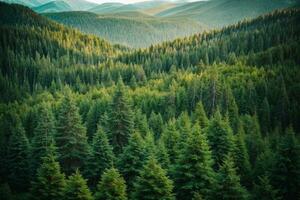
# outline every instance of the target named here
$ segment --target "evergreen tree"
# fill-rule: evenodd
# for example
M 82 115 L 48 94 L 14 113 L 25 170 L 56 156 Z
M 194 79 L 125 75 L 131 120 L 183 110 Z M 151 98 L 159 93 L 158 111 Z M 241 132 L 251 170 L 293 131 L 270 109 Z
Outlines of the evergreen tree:
M 97 187 L 97 190 L 95 194 L 95 200 L 127 200 L 126 187 L 125 181 L 122 177 L 118 170 L 114 168 L 109 168 L 111 169 L 106 169 L 106 171 L 102 174 L 101 179 Z
M 101 126 L 98 126 L 98 129 L 96 133 L 93 138 L 92 147 L 92 158 L 89 162 L 88 169 L 86 170 L 90 171 L 86 173 L 88 173 L 89 182 L 93 185 L 95 185 L 100 178 L 101 174 L 103 174 L 104 170 L 108 168 L 112 167 L 115 160 L 115 158 L 112 147 L 109 143 L 107 136 L 104 132 Z
M 155 140 L 158 140 L 160 137 L 162 133 L 163 129 L 163 121 L 162 117 L 160 113 L 156 114 L 153 112 L 152 111 L 149 119 L 149 126 L 152 131 L 153 131 Z
M 34 134 L 32 139 L 31 152 L 31 167 L 35 175 L 36 169 L 38 169 L 41 163 L 44 156 L 46 156 L 46 152 L 50 145 L 53 144 L 54 140 L 55 130 L 55 126 L 54 117 L 48 105 L 46 104 L 42 104 L 38 111 L 37 125 L 34 129 Z
M 120 154 L 122 151 L 124 146 L 126 146 L 131 133 L 132 133 L 133 127 L 133 121 L 132 112 L 127 98 L 125 94 L 125 90 L 123 82 L 121 77 L 120 76 L 115 90 L 110 108 L 110 112 L 108 114 L 109 116 L 108 121 L 110 133 L 110 137 L 114 150 L 116 154 Z
M 214 167 L 216 170 L 221 165 L 223 160 L 225 156 L 232 152 L 234 148 L 233 137 L 232 131 L 227 121 L 222 120 L 219 110 L 218 109 L 215 113 L 213 118 L 209 124 L 208 128 L 207 129 L 207 135 L 210 147 L 211 147 L 212 151 L 212 155 L 215 162 Z
M 139 171 L 142 167 L 144 163 L 146 155 L 145 150 L 145 145 L 143 140 L 138 132 L 134 132 L 130 137 L 128 145 L 125 147 L 123 153 L 119 156 L 118 167 L 120 170 L 126 181 L 128 187 L 129 193 L 132 188 L 132 185 L 134 180 L 139 173 Z
M 59 160 L 63 170 L 66 174 L 70 174 L 78 168 L 83 168 L 86 163 L 86 159 L 88 159 L 90 155 L 90 149 L 87 140 L 85 129 L 81 122 L 80 116 L 76 105 L 69 91 L 67 91 L 61 103 L 60 108 L 58 114 L 58 120 L 56 140 L 59 156 Z
M 292 128 L 287 128 L 285 134 L 279 144 L 278 151 L 276 157 L 276 163 L 272 175 L 272 182 L 275 188 L 279 190 L 279 193 L 284 199 L 295 200 L 300 198 L 300 190 L 299 192 L 300 184 L 300 147 L 299 143 L 295 137 L 294 133 Z
M 162 134 L 161 139 L 163 142 L 167 150 L 170 160 L 171 163 L 174 163 L 176 158 L 177 158 L 178 152 L 177 145 L 180 139 L 180 135 L 176 127 L 175 120 L 170 120 L 166 126 Z
M 240 185 L 240 179 L 236 172 L 232 158 L 230 156 L 226 156 L 224 161 L 220 168 L 220 169 L 217 176 L 217 185 L 215 193 L 215 199 L 234 200 L 240 200 L 247 199 L 248 197 L 246 190 Z
M 12 134 L 9 139 L 8 145 L 7 164 L 9 185 L 15 190 L 18 191 L 23 191 L 27 189 L 27 186 L 29 182 L 30 169 L 29 168 L 29 151 L 30 149 L 29 142 L 25 134 L 25 131 L 18 116 L 15 113 L 14 118 L 15 123 L 13 128 L 12 129 Z
M 40 167 L 39 167 L 37 171 L 36 178 L 32 183 L 31 193 L 31 197 L 32 199 L 41 200 L 45 200 L 64 199 L 64 194 L 66 186 L 66 182 L 64 174 L 60 172 L 60 166 L 58 162 L 56 162 L 54 152 L 54 147 L 53 145 L 49 147 L 48 146 L 45 157 L 42 158 L 42 163 Z
M 179 157 L 174 167 L 174 171 L 172 171 L 172 177 L 175 182 L 175 188 L 178 199 L 184 199 L 193 196 L 194 192 L 198 192 L 202 196 L 206 198 L 210 199 L 214 187 L 215 179 L 215 174 L 212 167 L 213 163 L 211 152 L 208 145 L 205 135 L 201 133 L 199 125 L 195 125 L 193 129 L 193 134 L 188 138 L 185 146 L 180 152 Z
M 100 120 L 102 112 L 102 108 L 105 107 L 102 105 L 100 100 L 96 100 L 92 106 L 91 107 L 87 115 L 87 120 L 86 124 L 87 128 L 87 133 L 88 139 L 92 140 L 93 136 L 96 132 L 97 130 L 97 126 Z
M 271 186 L 270 181 L 268 177 L 269 176 L 262 176 L 264 177 L 259 177 L 259 183 L 254 185 L 254 189 L 253 193 L 254 199 L 267 200 L 277 200 L 281 199 L 278 195 L 278 191 L 274 189 L 272 185 Z
M 238 132 L 234 137 L 234 144 L 235 142 L 233 153 L 232 152 L 234 162 L 236 167 L 237 174 L 239 174 L 241 178 L 241 182 L 243 186 L 249 187 L 251 184 L 251 167 L 249 159 L 249 157 L 247 149 L 245 142 L 245 133 L 242 124 L 240 123 L 239 125 Z
M 78 170 L 76 170 L 75 173 L 68 178 L 65 193 L 65 200 L 92 200 L 94 199 L 87 185 L 86 181 L 82 176 Z
M 172 181 L 167 177 L 166 173 L 160 166 L 155 159 L 151 157 L 146 163 L 143 167 L 143 168 L 134 183 L 134 186 L 133 199 L 140 200 L 154 200 L 158 199 L 163 200 L 173 200 L 175 199 L 173 193 L 172 194 L 173 186 Z
M 264 99 L 261 106 L 260 111 L 260 116 L 259 114 L 261 129 L 262 132 L 265 136 L 269 131 L 271 123 L 270 112 L 270 108 L 269 103 L 267 98 L 264 98 Z
M 134 116 L 135 116 L 134 122 L 134 126 L 135 130 L 139 132 L 140 133 L 142 137 L 144 137 L 150 132 L 148 124 L 146 115 L 143 114 L 140 109 L 136 111 Z
M 206 128 L 208 125 L 209 121 L 207 117 L 206 113 L 203 106 L 202 102 L 201 101 L 197 103 L 194 115 L 194 121 L 198 123 L 199 123 L 200 127 L 202 128 Z
M 169 170 L 170 165 L 170 161 L 168 153 L 166 148 L 163 142 L 161 140 L 159 141 L 158 142 L 158 143 L 156 147 L 156 157 L 159 163 L 162 167 L 163 169 L 168 170 Z

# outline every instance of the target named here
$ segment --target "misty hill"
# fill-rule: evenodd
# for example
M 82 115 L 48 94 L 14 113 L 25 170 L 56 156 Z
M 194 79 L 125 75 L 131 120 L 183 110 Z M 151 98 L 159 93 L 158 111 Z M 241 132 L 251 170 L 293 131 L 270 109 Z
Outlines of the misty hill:
M 54 1 L 47 3 L 37 7 L 34 7 L 33 10 L 39 13 L 50 12 L 56 12 L 71 11 L 72 9 L 72 7 L 64 1 Z
M 201 31 L 205 28 L 195 21 L 183 18 L 163 18 L 150 16 L 139 12 L 127 12 L 99 15 L 88 12 L 66 12 L 62 13 L 51 13 L 45 14 L 45 16 L 60 23 L 74 27 L 86 33 L 89 33 L 97 35 L 112 42 L 132 47 L 146 47 L 163 41 L 172 40 L 176 38 L 190 35 Z
M 209 1 L 204 1 L 188 3 L 186 4 L 165 10 L 156 15 L 164 17 L 168 16 L 185 17 L 194 19 L 210 27 L 220 27 L 231 24 L 236 23 L 241 20 L 245 18 L 253 18 L 279 8 L 284 8 L 292 6 L 298 1 L 294 0 L 284 0 L 280 1 L 276 0 L 217 0 L 213 0 Z

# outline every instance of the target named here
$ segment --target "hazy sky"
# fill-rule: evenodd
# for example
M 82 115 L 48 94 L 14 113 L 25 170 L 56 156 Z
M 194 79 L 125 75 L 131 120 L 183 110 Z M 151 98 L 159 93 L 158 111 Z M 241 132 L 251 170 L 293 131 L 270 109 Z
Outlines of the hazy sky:
M 131 3 L 142 2 L 147 0 L 89 0 L 87 1 L 99 3 L 100 5 L 100 3 L 111 2 L 119 2 L 128 4 Z M 172 0 L 175 1 L 177 0 Z

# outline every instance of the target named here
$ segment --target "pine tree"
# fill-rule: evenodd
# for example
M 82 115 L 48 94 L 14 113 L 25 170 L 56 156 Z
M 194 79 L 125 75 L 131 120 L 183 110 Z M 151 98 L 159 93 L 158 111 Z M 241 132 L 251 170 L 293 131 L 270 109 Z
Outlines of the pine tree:
M 90 155 L 90 149 L 87 140 L 85 129 L 81 123 L 81 119 L 78 110 L 72 97 L 69 90 L 67 91 L 61 103 L 58 115 L 58 119 L 57 132 L 56 137 L 55 137 L 59 155 L 59 161 L 64 172 L 69 175 L 73 172 L 78 168 L 83 168 L 86 163 L 86 159 L 88 159 Z
M 208 119 L 202 103 L 203 102 L 199 101 L 196 106 L 195 112 L 194 115 L 194 121 L 198 123 L 199 123 L 200 127 L 202 128 L 206 128 L 208 125 L 209 121 Z
M 29 168 L 29 151 L 30 149 L 29 142 L 25 134 L 25 131 L 18 116 L 15 113 L 14 117 L 15 123 L 13 128 L 12 129 L 12 134 L 9 139 L 8 146 L 7 162 L 8 172 L 8 176 L 9 184 L 14 190 L 18 191 L 22 191 L 26 190 L 29 182 L 30 169 Z
M 279 190 L 279 193 L 284 199 L 295 200 L 300 198 L 300 190 L 299 192 L 300 184 L 300 146 L 291 127 L 285 130 L 285 134 L 279 144 L 278 151 L 276 157 L 276 163 L 271 177 L 274 187 Z
M 150 130 L 148 124 L 146 115 L 143 114 L 140 109 L 136 111 L 134 116 L 135 116 L 134 122 L 134 126 L 135 130 L 139 132 L 143 138 L 144 137 L 150 132 Z
M 156 150 L 156 157 L 159 163 L 162 167 L 163 169 L 168 170 L 169 170 L 170 165 L 170 161 L 168 153 L 166 148 L 163 142 L 160 140 L 157 145 Z
M 155 140 L 158 140 L 160 137 L 162 133 L 163 129 L 163 121 L 162 117 L 160 113 L 156 114 L 153 112 L 152 111 L 149 119 L 149 123 L 148 121 L 150 129 L 152 130 L 154 134 Z
M 95 194 L 95 200 L 127 200 L 126 187 L 125 181 L 122 177 L 118 170 L 114 168 L 109 168 L 111 169 L 106 169 L 106 171 L 102 174 L 101 179 L 97 187 L 97 190 Z
M 139 175 L 134 183 L 134 186 L 133 199 L 138 200 L 152 200 L 156 199 L 165 200 L 173 200 L 175 199 L 173 193 L 172 194 L 173 186 L 172 181 L 167 177 L 166 173 L 157 162 L 154 158 L 150 158 L 143 167 L 143 169 L 141 170 Z
M 178 152 L 177 145 L 180 139 L 180 135 L 176 127 L 175 120 L 170 120 L 164 130 L 162 134 L 161 139 L 163 141 L 168 153 L 170 160 L 171 163 L 174 163 L 176 158 L 177 158 Z
M 195 125 L 192 135 L 188 138 L 185 146 L 180 152 L 179 157 L 174 167 L 174 171 L 172 171 L 172 176 L 175 182 L 175 188 L 177 195 L 177 199 L 184 199 L 193 196 L 194 192 L 198 192 L 202 196 L 209 199 L 211 197 L 214 186 L 215 180 L 215 174 L 212 167 L 213 163 L 211 152 L 209 148 L 207 140 L 205 136 L 201 131 L 199 125 Z
M 212 151 L 212 155 L 215 162 L 214 167 L 216 170 L 221 165 L 224 157 L 230 153 L 232 153 L 234 147 L 232 130 L 231 129 L 227 121 L 223 120 L 219 111 L 218 109 L 215 113 L 213 118 L 209 124 L 208 128 L 207 129 L 207 135 L 210 147 L 211 147 Z
M 60 199 L 64 199 L 64 194 L 66 186 L 66 183 L 65 176 L 60 170 L 60 166 L 58 162 L 56 160 L 54 151 L 54 147 L 53 145 L 49 147 L 48 146 L 45 157 L 42 158 L 42 163 L 40 167 L 39 167 L 37 171 L 36 178 L 32 183 L 31 193 L 31 197 L 32 199 L 41 200 Z
M 233 153 L 232 152 L 234 162 L 236 167 L 237 172 L 240 176 L 242 185 L 248 187 L 251 185 L 251 167 L 249 159 L 249 157 L 247 149 L 245 142 L 245 133 L 242 124 L 240 123 L 239 125 L 238 132 L 234 137 L 234 144 L 235 142 Z
M 129 191 L 129 193 L 132 188 L 132 185 L 134 180 L 139 173 L 139 171 L 142 167 L 146 158 L 145 147 L 144 141 L 143 140 L 138 132 L 134 132 L 130 137 L 128 145 L 125 147 L 123 153 L 119 156 L 118 167 L 119 169 L 126 181 Z
M 270 184 L 270 180 L 269 180 L 268 176 L 262 176 L 264 177 L 259 177 L 259 181 L 258 184 L 255 184 L 254 187 L 253 193 L 254 199 L 267 200 L 277 200 L 281 199 L 278 194 L 278 191 L 274 189 L 274 187 Z
M 41 163 L 44 156 L 46 156 L 46 152 L 50 145 L 54 143 L 55 127 L 54 117 L 48 105 L 46 104 L 42 104 L 38 111 L 37 125 L 34 129 L 34 135 L 32 139 L 31 152 L 31 167 L 33 171 L 34 169 L 34 174 L 39 167 Z
M 269 131 L 271 123 L 270 114 L 270 108 L 269 103 L 267 98 L 264 98 L 264 99 L 261 106 L 260 111 L 259 119 L 260 119 L 261 130 L 264 135 L 266 135 Z
M 88 173 L 89 183 L 90 181 L 92 185 L 95 185 L 100 178 L 101 174 L 103 174 L 104 170 L 112 167 L 115 160 L 115 158 L 112 147 L 109 143 L 107 136 L 104 132 L 101 126 L 98 126 L 98 129 L 96 133 L 93 138 L 92 149 L 92 158 L 89 163 L 88 169 L 91 173 Z
M 102 105 L 100 100 L 96 100 L 92 106 L 91 107 L 87 115 L 87 120 L 86 124 L 87 128 L 87 134 L 89 141 L 92 140 L 93 136 L 96 132 L 97 130 L 97 126 L 100 120 L 102 112 L 102 109 L 100 109 L 104 106 Z
M 94 199 L 87 185 L 86 181 L 82 176 L 78 170 L 76 170 L 75 173 L 68 178 L 65 193 L 65 200 L 92 200 Z
M 246 191 L 240 184 L 240 179 L 238 175 L 237 176 L 236 171 L 234 167 L 234 163 L 231 157 L 230 156 L 226 156 L 221 166 L 217 176 L 217 185 L 215 193 L 215 199 L 234 200 L 240 200 L 247 199 L 248 195 Z
M 110 132 L 110 137 L 114 150 L 114 151 L 117 155 L 121 153 L 124 147 L 127 145 L 129 137 L 133 130 L 133 121 L 132 112 L 127 98 L 125 92 L 125 87 L 121 78 L 120 76 L 115 90 L 110 108 L 110 112 L 108 114 L 109 118 L 108 119 L 109 128 Z

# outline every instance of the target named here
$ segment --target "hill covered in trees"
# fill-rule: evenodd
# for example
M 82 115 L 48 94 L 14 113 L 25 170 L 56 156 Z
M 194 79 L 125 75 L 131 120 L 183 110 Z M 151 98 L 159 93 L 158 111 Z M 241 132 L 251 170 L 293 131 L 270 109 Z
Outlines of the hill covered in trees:
M 252 20 L 244 21 L 222 29 L 199 34 L 137 50 L 131 50 L 119 45 L 113 45 L 93 35 L 88 35 L 56 23 L 23 6 L 0 3 L 0 178 L 0 195 L 6 199 L 51 199 L 90 200 L 191 199 L 273 199 L 298 200 L 300 183 L 300 143 L 299 139 L 300 91 L 299 25 L 300 9 L 279 10 Z
M 204 27 L 195 21 L 184 18 L 159 18 L 151 16 L 138 12 L 123 12 L 103 15 L 99 15 L 88 12 L 71 12 L 53 13 L 45 14 L 45 16 L 60 23 L 76 28 L 83 32 L 97 35 L 113 43 L 120 44 L 132 47 L 147 47 L 153 44 L 157 44 L 163 41 L 173 40 L 173 39 L 190 35 L 204 30 Z

